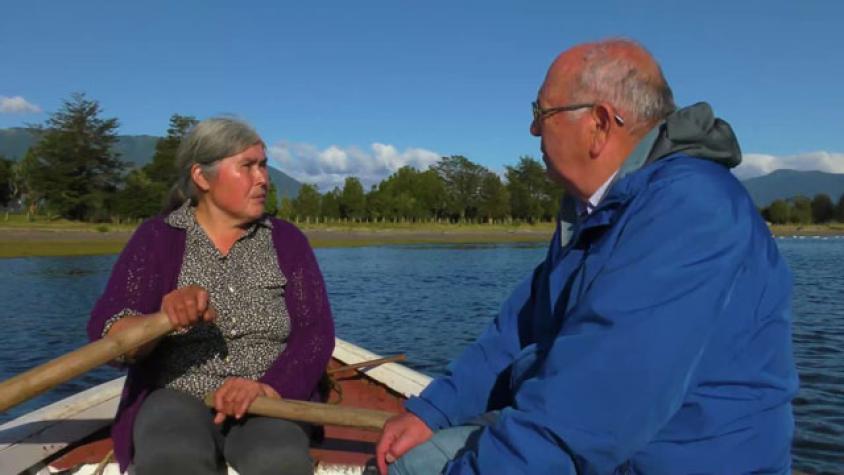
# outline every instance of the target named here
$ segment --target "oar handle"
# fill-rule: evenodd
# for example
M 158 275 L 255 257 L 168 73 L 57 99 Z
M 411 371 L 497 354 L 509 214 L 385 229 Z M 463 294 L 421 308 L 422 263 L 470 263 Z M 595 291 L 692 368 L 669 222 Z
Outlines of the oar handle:
M 248 409 L 249 414 L 271 417 L 323 425 L 343 426 L 375 431 L 380 431 L 387 420 L 397 414 L 391 412 L 320 403 L 272 398 L 258 396 Z M 205 402 L 208 407 L 214 407 L 213 393 L 206 396 Z
M 372 368 L 387 363 L 405 361 L 407 356 L 403 354 L 398 354 L 392 356 L 376 359 L 361 362 L 328 369 L 326 373 L 330 375 L 347 370 L 366 368 Z
M 109 335 L 101 339 L 27 371 L 0 383 L 0 412 L 5 411 L 58 385 L 74 378 L 92 369 L 112 361 L 122 355 L 170 332 L 173 328 L 165 312 L 158 312 L 147 317 L 140 323 L 127 328 L 113 335 Z

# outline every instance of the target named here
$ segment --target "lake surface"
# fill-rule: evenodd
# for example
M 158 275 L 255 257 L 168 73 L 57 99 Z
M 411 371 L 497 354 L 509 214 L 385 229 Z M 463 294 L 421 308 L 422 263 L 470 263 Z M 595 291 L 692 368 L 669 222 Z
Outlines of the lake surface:
M 394 246 L 316 250 L 334 308 L 338 336 L 381 354 L 407 353 L 409 366 L 433 376 L 443 373 L 445 366 L 464 346 L 475 339 L 494 316 L 512 287 L 544 257 L 545 246 L 496 245 L 492 246 Z M 795 276 L 794 315 L 795 354 L 801 378 L 801 390 L 794 403 L 797 425 L 794 447 L 795 467 L 809 472 L 844 473 L 844 287 L 844 238 L 790 238 L 777 241 Z M 115 256 L 0 259 L 0 362 L 0 379 L 7 378 L 86 343 L 85 328 L 87 314 L 104 286 Z M 120 375 L 115 369 L 103 367 L 0 415 L 0 423 L 86 388 Z

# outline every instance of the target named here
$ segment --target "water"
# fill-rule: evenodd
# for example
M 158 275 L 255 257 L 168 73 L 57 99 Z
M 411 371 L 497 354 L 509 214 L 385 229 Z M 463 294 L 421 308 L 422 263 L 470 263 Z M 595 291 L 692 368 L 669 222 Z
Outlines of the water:
M 443 373 L 446 363 L 477 337 L 495 314 L 502 299 L 545 256 L 543 246 L 403 246 L 316 250 L 332 301 L 338 336 L 381 354 L 407 353 L 409 366 L 432 375 Z M 794 448 L 795 468 L 815 473 L 844 473 L 844 306 L 841 296 L 844 291 L 844 238 L 790 238 L 777 241 L 795 275 L 794 322 L 795 353 L 801 377 L 801 391 L 794 402 L 797 426 Z M 111 256 L 92 257 L 0 259 L 0 328 L 5 333 L 0 339 L 0 379 L 4 379 L 84 344 L 87 314 L 104 285 L 115 257 Z M 106 366 L 0 415 L 0 423 L 119 375 L 117 371 Z

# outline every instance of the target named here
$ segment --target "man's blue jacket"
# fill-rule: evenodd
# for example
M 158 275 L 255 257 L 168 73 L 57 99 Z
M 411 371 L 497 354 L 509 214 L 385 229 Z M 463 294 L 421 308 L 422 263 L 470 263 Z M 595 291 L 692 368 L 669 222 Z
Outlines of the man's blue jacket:
M 449 367 L 448 375 L 435 380 L 419 397 L 409 400 L 406 407 L 434 429 L 463 424 L 486 411 L 501 410 L 495 423 L 483 429 L 476 445 L 446 466 L 446 473 L 506 474 L 511 473 L 596 474 L 789 473 L 793 420 L 791 402 L 798 385 L 791 345 L 790 274 L 767 227 L 741 183 L 728 170 L 740 161 L 739 147 L 727 123 L 714 118 L 706 103 L 679 111 L 649 134 L 627 161 L 597 209 L 578 223 L 559 225 L 544 262 L 506 299 L 496 320 Z

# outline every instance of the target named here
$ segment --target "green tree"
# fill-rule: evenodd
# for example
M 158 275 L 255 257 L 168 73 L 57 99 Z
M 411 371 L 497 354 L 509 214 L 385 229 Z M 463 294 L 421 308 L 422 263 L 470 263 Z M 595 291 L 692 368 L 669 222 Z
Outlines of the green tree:
M 195 117 L 187 115 L 174 114 L 170 117 L 170 121 L 166 136 L 157 141 L 152 161 L 143 167 L 147 176 L 151 181 L 163 184 L 167 189 L 175 183 L 178 172 L 176 168 L 176 156 L 179 145 L 184 137 L 198 122 Z
M 763 210 L 763 215 L 766 220 L 774 224 L 784 224 L 789 222 L 789 214 L 790 210 L 787 202 L 783 200 L 776 200 Z
M 370 190 L 366 195 L 366 203 L 365 205 L 367 217 L 375 221 L 392 218 L 393 216 L 389 215 L 387 206 L 385 202 L 386 195 L 382 188 L 387 180 L 383 180 L 379 185 L 373 185 Z
M 827 194 L 817 194 L 813 199 L 811 203 L 811 209 L 813 222 L 818 223 L 826 223 L 833 219 L 835 215 L 835 205 Z
M 544 187 L 545 191 L 543 195 L 542 206 L 543 213 L 542 218 L 545 221 L 551 221 L 555 219 L 558 213 L 561 201 L 565 191 L 561 184 L 553 182 L 546 174 Z
M 279 210 L 278 201 L 278 197 L 277 190 L 274 183 L 270 182 L 268 187 L 266 199 L 264 208 L 266 213 L 275 216 L 277 215 Z
M 34 183 L 39 165 L 32 146 L 27 151 L 22 159 L 14 166 L 13 171 L 15 176 L 14 181 L 17 188 L 17 194 L 26 208 L 28 217 L 38 212 L 39 207 L 43 200 L 39 192 Z
M 427 212 L 425 216 L 435 218 L 445 217 L 447 201 L 446 187 L 444 182 L 435 169 L 429 169 L 418 174 L 416 178 L 414 190 L 415 194 L 418 198 L 420 204 Z
M 377 194 L 370 193 L 367 203 L 369 213 L 373 203 L 377 203 L 382 216 L 395 219 L 423 220 L 444 215 L 446 199 L 445 194 L 445 186 L 436 171 L 432 170 L 421 172 L 411 166 L 405 166 L 398 170 L 379 184 Z
M 341 192 L 339 188 L 335 187 L 333 190 L 323 194 L 321 198 L 320 213 L 322 217 L 336 219 L 341 216 L 340 207 L 340 198 Z
M 293 201 L 294 216 L 300 219 L 308 220 L 319 218 L 321 197 L 315 185 L 307 184 L 303 184 L 300 189 L 298 195 Z
M 508 190 L 502 183 L 499 176 L 489 171 L 483 179 L 480 192 L 479 215 L 490 223 L 506 218 L 509 214 L 510 210 L 510 196 Z
M 445 186 L 447 200 L 446 205 L 448 213 L 453 217 L 461 220 L 476 218 L 482 180 L 488 170 L 464 157 L 458 155 L 443 158 L 432 167 L 442 180 Z
M 287 220 L 291 220 L 295 218 L 295 211 L 294 207 L 293 200 L 286 196 L 284 196 L 281 200 L 278 212 L 278 217 Z
M 114 210 L 120 218 L 136 219 L 145 218 L 155 215 L 161 209 L 160 198 L 164 190 L 162 185 L 151 181 L 143 169 L 136 169 L 127 174 L 124 187 L 116 193 L 114 200 Z
M 835 219 L 839 222 L 844 223 L 844 193 L 839 198 L 835 211 Z
M 515 167 L 507 166 L 505 171 L 511 203 L 511 213 L 514 218 L 531 222 L 543 219 L 547 214 L 550 207 L 549 202 L 554 198 L 548 194 L 553 185 L 548 178 L 544 167 L 541 163 L 529 156 L 522 156 Z
M 107 217 L 109 200 L 121 182 L 121 173 L 125 166 L 112 149 L 117 140 L 116 131 L 119 121 L 115 118 L 106 119 L 99 117 L 102 111 L 97 101 L 87 99 L 84 94 L 76 93 L 63 103 L 62 107 L 49 118 L 44 126 L 38 128 L 38 142 L 30 149 L 32 162 L 28 164 L 27 180 L 32 191 L 40 197 L 50 211 L 68 219 L 101 219 Z
M 797 224 L 812 224 L 812 215 L 811 200 L 808 198 L 803 196 L 799 196 L 792 199 L 789 214 L 790 222 Z
M 3 155 L 0 155 L 0 206 L 6 207 L 13 198 L 14 182 L 14 167 L 13 169 L 14 162 L 5 158 Z
M 355 177 L 346 177 L 340 199 L 340 213 L 342 217 L 355 220 L 363 218 L 365 210 L 365 206 L 366 202 L 364 189 L 359 179 Z

